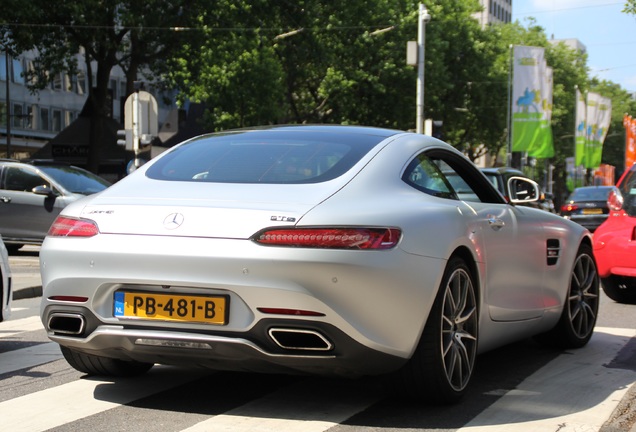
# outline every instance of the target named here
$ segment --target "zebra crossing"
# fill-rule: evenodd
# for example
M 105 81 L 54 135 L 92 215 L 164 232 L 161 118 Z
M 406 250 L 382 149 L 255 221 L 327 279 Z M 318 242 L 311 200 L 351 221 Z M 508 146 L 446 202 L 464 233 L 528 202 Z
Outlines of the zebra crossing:
M 330 380 L 317 378 L 268 376 L 196 370 L 157 365 L 146 375 L 135 378 L 112 380 L 81 376 L 67 365 L 56 344 L 47 341 L 39 317 L 30 316 L 0 323 L 0 391 L 6 391 L 0 401 L 0 430 L 20 432 L 88 430 L 135 431 L 237 431 L 315 432 L 330 431 L 400 430 L 408 424 L 410 430 L 435 430 L 428 421 L 410 421 L 387 418 L 386 411 L 394 408 L 385 401 L 386 395 L 371 381 Z M 562 353 L 527 377 L 514 388 L 502 388 L 483 395 L 496 400 L 462 423 L 456 419 L 461 406 L 452 408 L 405 406 L 399 410 L 424 419 L 427 413 L 443 417 L 448 413 L 447 425 L 443 429 L 463 432 L 538 431 L 599 431 L 636 379 L 636 371 L 612 366 L 612 361 L 636 334 L 634 329 L 598 328 L 588 347 Z M 66 374 L 65 381 L 48 380 L 45 372 L 29 375 L 34 368 L 53 368 Z M 3 349 L 3 345 L 24 339 L 31 334 L 36 341 L 15 349 Z M 5 395 L 15 388 L 15 398 Z M 382 418 L 375 412 L 382 405 Z

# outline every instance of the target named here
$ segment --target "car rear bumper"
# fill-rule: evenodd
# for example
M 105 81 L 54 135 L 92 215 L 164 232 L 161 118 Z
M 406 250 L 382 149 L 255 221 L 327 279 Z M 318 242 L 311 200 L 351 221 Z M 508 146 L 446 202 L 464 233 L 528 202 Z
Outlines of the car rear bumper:
M 87 324 L 82 333 L 75 335 L 62 334 L 52 330 L 47 322 L 50 339 L 62 345 L 84 353 L 130 361 L 238 371 L 281 373 L 303 373 L 354 377 L 385 373 L 396 370 L 404 364 L 406 359 L 375 351 L 358 343 L 333 326 L 325 323 L 310 323 L 300 320 L 270 319 L 261 321 L 249 331 L 240 333 L 202 332 L 139 328 L 133 325 L 115 326 L 105 326 L 85 308 L 64 308 L 64 314 L 85 317 Z M 284 339 L 271 330 L 283 332 L 299 331 L 308 337 L 288 339 L 297 343 L 280 344 Z M 59 308 L 51 305 L 44 314 L 49 317 L 55 316 Z
M 356 369 L 363 373 L 377 373 L 395 369 L 411 355 L 417 344 L 444 269 L 445 261 L 408 254 L 398 248 L 388 251 L 356 251 L 291 249 L 260 246 L 245 240 L 99 235 L 100 239 L 47 238 L 40 252 L 43 288 L 41 317 L 51 339 L 63 345 L 85 352 L 109 357 L 133 359 L 146 362 L 171 364 L 204 363 L 212 367 L 243 370 L 284 369 L 316 373 L 321 368 L 352 374 Z M 224 325 L 158 321 L 115 317 L 114 312 L 114 292 L 131 290 L 148 293 L 227 296 L 230 316 Z M 323 337 L 330 349 L 286 349 L 277 344 L 270 331 L 279 327 L 300 332 L 300 341 L 312 341 L 320 347 Z M 81 333 L 69 335 L 50 327 L 53 314 L 79 314 L 84 323 Z M 263 307 L 316 312 L 313 317 L 262 312 Z M 140 342 L 145 339 L 154 340 L 150 345 Z M 66 301 L 70 297 L 79 297 L 79 301 Z

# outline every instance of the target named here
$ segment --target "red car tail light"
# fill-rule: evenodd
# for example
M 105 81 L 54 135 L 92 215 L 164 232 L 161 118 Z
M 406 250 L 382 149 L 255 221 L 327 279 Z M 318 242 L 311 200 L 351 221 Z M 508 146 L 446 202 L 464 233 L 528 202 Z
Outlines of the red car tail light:
M 393 228 L 304 228 L 298 229 L 280 228 L 272 228 L 258 234 L 252 239 L 257 243 L 266 245 L 311 248 L 379 250 L 390 249 L 396 246 L 401 236 L 401 230 Z
M 97 235 L 99 231 L 96 223 L 90 220 L 73 218 L 62 216 L 58 216 L 50 228 L 47 235 L 49 236 L 72 237 L 91 237 Z
M 564 204 L 561 209 L 562 212 L 570 212 L 574 211 L 578 209 L 578 205 L 572 204 Z

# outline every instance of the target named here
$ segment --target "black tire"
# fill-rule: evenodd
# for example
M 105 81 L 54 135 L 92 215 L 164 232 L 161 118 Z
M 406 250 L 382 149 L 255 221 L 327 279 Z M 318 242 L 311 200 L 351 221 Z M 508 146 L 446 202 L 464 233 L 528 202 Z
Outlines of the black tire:
M 582 347 L 587 344 L 591 337 L 595 326 L 599 308 L 600 280 L 591 247 L 583 243 L 579 248 L 570 279 L 568 292 L 560 319 L 556 326 L 550 331 L 537 337 L 537 341 L 553 346 L 566 349 Z
M 601 279 L 601 283 L 603 290 L 608 297 L 616 302 L 626 304 L 636 304 L 636 278 L 625 277 L 612 275 L 611 277 Z
M 75 369 L 86 374 L 111 377 L 129 377 L 142 375 L 152 368 L 154 364 L 115 359 L 88 354 L 83 353 L 67 347 L 60 346 L 62 353 L 67 362 Z
M 472 377 L 477 353 L 478 335 L 478 312 L 474 282 L 471 271 L 462 259 L 455 257 L 450 260 L 445 271 L 440 288 L 414 355 L 399 372 L 403 388 L 409 397 L 423 400 L 429 403 L 440 403 L 445 404 L 457 402 L 464 394 Z

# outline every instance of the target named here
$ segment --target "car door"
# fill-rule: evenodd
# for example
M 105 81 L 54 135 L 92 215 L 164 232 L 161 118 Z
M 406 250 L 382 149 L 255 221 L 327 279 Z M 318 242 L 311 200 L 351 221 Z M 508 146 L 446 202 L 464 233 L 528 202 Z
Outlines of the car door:
M 452 172 L 463 180 L 462 190 L 472 190 L 472 194 L 462 194 L 471 198 L 461 200 L 466 207 L 465 212 L 468 232 L 472 235 L 477 254 L 483 262 L 483 295 L 492 319 L 499 321 L 509 321 L 524 320 L 540 317 L 544 311 L 543 281 L 545 266 L 545 243 L 542 225 L 536 215 L 529 209 L 506 203 L 487 179 L 471 164 L 454 155 L 439 151 L 427 155 L 437 159 L 437 163 L 445 165 L 443 171 L 446 175 Z
M 3 168 L 0 184 L 0 233 L 5 240 L 36 241 L 42 241 L 53 221 L 66 204 L 64 199 L 52 185 L 33 168 L 21 165 L 8 165 Z M 32 189 L 38 186 L 45 186 L 51 189 L 53 193 L 49 195 L 35 194 Z

